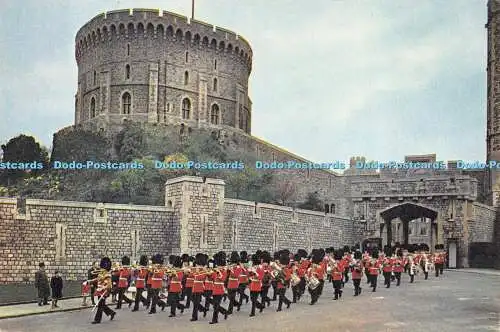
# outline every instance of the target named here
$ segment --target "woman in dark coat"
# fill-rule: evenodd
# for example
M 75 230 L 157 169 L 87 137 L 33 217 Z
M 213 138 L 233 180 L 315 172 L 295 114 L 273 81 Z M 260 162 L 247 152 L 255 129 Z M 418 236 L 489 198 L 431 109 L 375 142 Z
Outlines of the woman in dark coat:
M 62 298 L 62 295 L 63 281 L 58 271 L 56 271 L 54 276 L 51 279 L 52 299 L 52 308 L 58 308 L 57 303 L 58 300 Z
M 38 293 L 38 305 L 40 306 L 49 304 L 48 303 L 48 299 L 50 295 L 50 287 L 48 278 L 45 271 L 45 266 L 43 262 L 39 264 L 39 269 L 35 274 L 35 288 L 37 289 Z

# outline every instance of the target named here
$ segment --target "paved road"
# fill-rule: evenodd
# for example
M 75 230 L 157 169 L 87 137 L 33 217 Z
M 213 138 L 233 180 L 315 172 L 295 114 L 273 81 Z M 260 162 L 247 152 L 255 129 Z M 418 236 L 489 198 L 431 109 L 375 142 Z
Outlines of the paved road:
M 346 287 L 342 301 L 332 301 L 331 285 L 325 288 L 325 292 L 317 305 L 311 306 L 307 304 L 307 298 L 280 313 L 275 312 L 275 303 L 262 314 L 252 318 L 248 317 L 249 305 L 243 306 L 242 311 L 229 317 L 227 321 L 221 319 L 218 325 L 209 325 L 209 316 L 194 323 L 189 321 L 190 315 L 188 311 L 178 318 L 169 318 L 167 310 L 151 316 L 144 312 L 131 313 L 128 308 L 120 310 L 114 321 L 104 318 L 102 325 L 90 325 L 89 310 L 0 320 L 0 332 L 43 331 L 158 331 L 165 330 L 182 332 L 189 331 L 305 331 L 309 332 L 322 331 L 416 331 L 454 331 L 500 331 L 500 277 L 495 275 L 482 275 L 470 273 L 447 272 L 438 279 L 433 277 L 426 281 L 418 278 L 414 284 L 408 284 L 406 278 L 400 287 L 382 288 L 381 280 L 376 293 L 370 293 L 365 285 L 361 296 L 356 298 L 352 296 L 352 287 L 350 283 Z

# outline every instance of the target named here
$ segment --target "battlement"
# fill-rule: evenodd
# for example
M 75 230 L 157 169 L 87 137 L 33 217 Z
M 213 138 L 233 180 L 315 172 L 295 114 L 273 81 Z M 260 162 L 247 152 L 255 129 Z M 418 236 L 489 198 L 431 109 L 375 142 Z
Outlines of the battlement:
M 82 56 L 101 44 L 115 40 L 131 41 L 135 38 L 149 38 L 181 43 L 202 48 L 212 49 L 216 52 L 223 53 L 236 57 L 251 69 L 253 53 L 250 45 L 247 40 L 230 30 L 212 25 L 202 21 L 193 20 L 181 15 L 159 9 L 126 9 L 105 12 L 96 16 L 80 28 L 76 35 L 75 42 L 75 57 L 78 63 Z

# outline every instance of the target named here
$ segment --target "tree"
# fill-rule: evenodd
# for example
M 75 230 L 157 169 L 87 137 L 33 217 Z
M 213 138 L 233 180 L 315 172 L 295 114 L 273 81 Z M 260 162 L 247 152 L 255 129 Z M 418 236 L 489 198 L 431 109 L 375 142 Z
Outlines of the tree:
M 272 191 L 273 194 L 279 203 L 279 204 L 284 205 L 290 203 L 296 199 L 298 189 L 296 183 L 292 181 L 290 177 L 284 176 L 282 175 L 275 179 L 274 184 Z
M 323 202 L 319 197 L 319 196 L 318 192 L 312 192 L 307 195 L 305 202 L 299 205 L 299 208 L 308 210 L 325 212 L 324 211 L 324 207 Z
M 35 141 L 34 137 L 25 135 L 22 134 L 9 140 L 7 144 L 1 146 L 3 153 L 2 161 L 5 163 L 9 162 L 14 163 L 41 163 L 42 168 L 37 170 L 37 168 L 28 170 L 20 169 L 10 169 L 2 174 L 3 181 L 8 183 L 19 178 L 29 174 L 32 176 L 37 176 L 43 172 L 48 166 L 48 150 Z

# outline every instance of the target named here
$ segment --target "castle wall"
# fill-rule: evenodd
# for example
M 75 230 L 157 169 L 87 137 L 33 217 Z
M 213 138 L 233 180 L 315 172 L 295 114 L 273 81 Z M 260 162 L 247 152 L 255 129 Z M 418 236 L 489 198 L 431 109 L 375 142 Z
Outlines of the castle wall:
M 496 212 L 494 208 L 490 206 L 474 202 L 472 205 L 472 214 L 468 220 L 469 222 L 469 242 L 494 242 L 494 236 L 495 216 Z
M 88 121 L 96 122 L 100 116 L 110 123 L 121 123 L 123 118 L 143 122 L 163 122 L 173 124 L 184 123 L 189 126 L 212 125 L 210 114 L 214 103 L 219 107 L 218 118 L 213 127 L 222 124 L 242 129 L 250 133 L 251 102 L 248 96 L 248 79 L 251 71 L 252 51 L 248 42 L 233 32 L 182 16 L 164 11 L 140 9 L 114 11 L 96 16 L 79 30 L 76 37 L 75 55 L 78 66 L 78 87 L 75 114 L 76 124 Z M 131 114 L 123 113 L 122 96 L 126 91 L 131 95 Z M 191 103 L 189 118 L 183 118 L 181 101 L 187 97 Z M 91 106 L 92 97 L 96 100 L 95 118 L 92 117 Z M 239 123 L 239 118 L 244 119 L 243 123 Z

